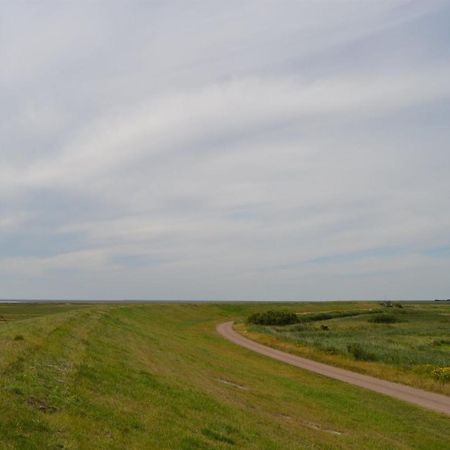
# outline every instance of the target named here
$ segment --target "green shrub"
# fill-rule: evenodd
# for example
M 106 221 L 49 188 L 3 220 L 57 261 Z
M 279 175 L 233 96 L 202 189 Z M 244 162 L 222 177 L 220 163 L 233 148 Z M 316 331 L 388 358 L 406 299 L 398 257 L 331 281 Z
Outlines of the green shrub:
M 448 345 L 450 345 L 450 339 L 437 339 L 439 340 L 434 340 L 432 343 L 433 346 Z
M 450 381 L 450 367 L 439 367 L 434 369 L 432 373 L 434 377 L 435 378 L 440 381 L 445 383 Z
M 296 324 L 289 328 L 289 332 L 303 332 L 309 330 L 309 328 L 307 324 Z
M 380 314 L 382 315 L 377 315 L 368 319 L 369 322 L 376 323 L 395 323 L 399 322 L 399 319 L 395 316 L 391 314 Z
M 24 340 L 24 336 L 20 334 L 16 335 L 15 334 L 14 340 L 16 341 L 20 341 Z
M 343 318 L 356 316 L 377 313 L 381 310 L 376 311 L 345 311 L 327 312 L 323 312 L 306 314 L 302 314 L 299 318 L 299 322 L 322 321 L 334 319 Z
M 429 364 L 423 364 L 421 365 L 417 365 L 414 369 L 415 372 L 424 375 L 430 376 L 441 382 L 445 383 L 450 381 L 450 367 L 437 367 L 433 365 Z
M 366 361 L 376 361 L 377 359 L 376 355 L 367 351 L 361 344 L 357 343 L 347 344 L 347 349 L 350 354 L 357 360 Z
M 323 351 L 329 354 L 336 355 L 340 353 L 340 352 L 336 347 L 332 346 L 326 346 L 321 348 Z
M 298 318 L 296 314 L 291 312 L 283 311 L 275 311 L 271 310 L 266 312 L 260 313 L 255 313 L 248 317 L 247 322 L 250 323 L 260 325 L 286 325 L 298 323 Z

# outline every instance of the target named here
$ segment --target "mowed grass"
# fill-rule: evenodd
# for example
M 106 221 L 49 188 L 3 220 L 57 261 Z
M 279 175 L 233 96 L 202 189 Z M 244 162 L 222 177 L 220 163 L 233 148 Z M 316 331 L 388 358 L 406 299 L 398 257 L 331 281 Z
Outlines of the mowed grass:
M 367 308 L 339 308 L 320 313 L 314 311 L 307 313 L 302 312 L 297 316 L 302 320 L 299 324 L 284 326 L 257 326 L 237 327 L 254 339 L 273 346 L 281 346 L 286 350 L 343 367 L 442 393 L 450 394 L 450 378 L 446 381 L 433 371 L 450 366 L 450 303 L 410 302 L 412 303 L 396 303 L 402 307 L 385 307 L 375 303 L 367 304 Z
M 242 319 L 252 312 L 266 310 L 267 304 L 95 304 L 91 305 L 1 305 L 0 340 L 0 449 L 281 449 L 446 449 L 450 440 L 450 418 L 374 393 L 292 367 L 251 352 L 226 341 L 215 332 L 215 325 L 224 321 Z M 306 310 L 311 304 L 270 306 Z M 318 304 L 317 310 L 333 309 L 334 305 Z

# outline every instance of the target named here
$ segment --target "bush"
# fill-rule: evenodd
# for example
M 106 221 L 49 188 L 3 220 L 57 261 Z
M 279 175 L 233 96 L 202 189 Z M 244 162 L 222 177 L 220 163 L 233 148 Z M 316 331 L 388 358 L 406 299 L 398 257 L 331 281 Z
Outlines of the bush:
M 420 374 L 430 376 L 439 381 L 444 382 L 442 383 L 450 382 L 450 367 L 437 367 L 433 365 L 429 364 L 422 364 L 424 365 L 419 365 L 414 368 L 415 372 Z
M 14 337 L 15 342 L 16 341 L 20 341 L 25 339 L 24 338 L 23 335 L 19 335 L 21 334 L 17 335 Z
M 348 311 L 324 312 L 305 314 L 299 315 L 299 322 L 324 321 L 334 319 L 363 315 L 376 313 L 380 311 L 366 311 L 363 310 L 359 311 Z
M 368 321 L 374 323 L 395 323 L 399 322 L 399 320 L 396 316 L 389 314 L 381 314 L 383 315 L 379 315 L 369 318 Z
M 434 369 L 432 373 L 434 377 L 435 378 L 440 381 L 445 383 L 450 381 L 450 367 L 439 367 Z
M 289 331 L 292 332 L 303 332 L 309 330 L 309 328 L 307 325 L 299 323 L 289 328 Z
M 250 323 L 260 325 L 286 325 L 298 323 L 298 319 L 296 314 L 294 313 L 283 311 L 275 311 L 271 310 L 266 312 L 260 313 L 255 313 L 248 317 L 247 322 Z
M 323 348 L 323 352 L 324 351 L 329 354 L 335 355 L 340 354 L 340 352 L 336 347 L 332 346 L 327 346 Z
M 437 340 L 433 340 L 432 343 L 433 346 L 448 345 L 450 345 L 450 339 L 439 339 Z
M 377 359 L 376 355 L 367 351 L 361 344 L 357 343 L 347 344 L 347 349 L 350 354 L 357 360 L 368 361 L 373 361 L 377 360 Z
M 334 318 L 335 317 L 333 314 L 327 313 L 316 313 L 318 314 L 314 314 L 307 317 L 308 320 L 315 321 L 329 320 Z

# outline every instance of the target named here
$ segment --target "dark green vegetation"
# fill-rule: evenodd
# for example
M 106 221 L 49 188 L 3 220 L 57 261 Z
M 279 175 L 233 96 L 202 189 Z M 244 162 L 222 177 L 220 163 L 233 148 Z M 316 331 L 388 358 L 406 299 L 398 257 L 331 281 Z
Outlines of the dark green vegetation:
M 215 324 L 229 320 L 244 319 L 253 313 L 267 310 L 267 305 L 255 304 L 129 304 L 61 305 L 0 305 L 0 449 L 7 449 L 212 449 L 421 449 L 426 450 L 445 449 L 450 439 L 450 418 L 374 393 L 292 367 L 254 353 L 226 341 L 215 332 Z M 270 309 L 297 312 L 365 309 L 369 304 L 305 304 L 269 305 Z M 368 323 L 362 315 L 351 318 L 328 319 L 331 334 L 336 320 L 360 320 L 368 326 L 388 326 Z M 308 326 L 321 323 L 312 321 L 292 326 Z M 441 337 L 436 347 L 446 346 Z
M 450 364 L 450 305 L 431 303 L 389 303 L 381 305 L 371 304 L 372 308 L 365 309 L 341 310 L 317 313 L 298 314 L 300 324 L 287 326 L 254 327 L 248 331 L 264 333 L 284 341 L 297 344 L 299 352 L 306 347 L 310 349 L 307 356 L 334 364 L 354 369 L 379 376 L 450 394 L 450 386 L 446 385 Z M 372 364 L 358 365 L 359 361 L 372 362 Z M 273 345 L 277 343 L 265 342 Z
M 401 321 L 399 315 L 389 314 L 378 314 L 374 316 L 369 318 L 369 322 L 378 323 L 396 323 Z
M 379 311 L 343 311 L 324 312 L 316 313 L 305 313 L 297 316 L 299 322 L 311 322 L 324 321 L 339 318 L 356 316 L 366 314 L 371 314 Z
M 298 322 L 298 316 L 294 313 L 286 311 L 280 311 L 268 310 L 270 311 L 259 313 L 254 313 L 250 315 L 247 321 L 248 323 L 260 325 L 286 325 L 293 324 Z

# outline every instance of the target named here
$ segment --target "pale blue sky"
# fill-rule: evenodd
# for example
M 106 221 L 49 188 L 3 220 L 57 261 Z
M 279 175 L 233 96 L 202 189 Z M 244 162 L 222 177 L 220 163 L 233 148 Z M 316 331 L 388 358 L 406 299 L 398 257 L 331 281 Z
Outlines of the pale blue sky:
M 0 2 L 0 298 L 296 299 L 421 298 L 450 297 L 450 1 L 173 1 Z

